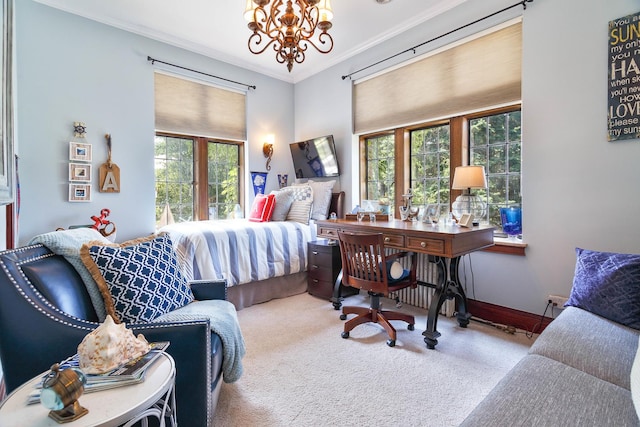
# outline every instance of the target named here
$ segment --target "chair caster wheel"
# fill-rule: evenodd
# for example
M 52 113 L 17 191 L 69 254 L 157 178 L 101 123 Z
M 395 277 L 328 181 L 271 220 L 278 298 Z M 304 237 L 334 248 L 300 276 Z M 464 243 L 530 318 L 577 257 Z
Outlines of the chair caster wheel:
M 347 315 L 345 314 L 341 314 L 340 316 L 340 320 L 345 320 L 347 319 Z
M 349 332 L 342 332 L 341 337 L 345 339 L 349 338 Z
M 386 342 L 389 347 L 394 347 L 396 342 L 395 340 L 389 339 L 390 340 L 386 340 L 388 341 Z
M 414 324 L 409 324 L 408 326 L 408 330 L 411 331 L 413 331 L 415 328 Z

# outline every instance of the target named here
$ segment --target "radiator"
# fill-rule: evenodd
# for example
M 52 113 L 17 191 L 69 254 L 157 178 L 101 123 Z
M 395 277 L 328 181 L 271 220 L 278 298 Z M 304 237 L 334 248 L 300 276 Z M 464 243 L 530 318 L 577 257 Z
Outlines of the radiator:
M 435 285 L 437 282 L 437 266 L 433 263 L 429 262 L 428 255 L 419 253 L 417 256 L 417 267 L 416 272 L 419 283 L 416 289 L 409 288 L 405 288 L 390 294 L 390 298 L 395 299 L 396 295 L 402 303 L 407 304 L 421 308 L 428 309 L 435 293 Z M 445 300 L 439 313 L 448 317 L 452 317 L 455 312 L 455 299 Z M 410 257 L 403 257 L 400 261 L 405 269 L 410 269 Z

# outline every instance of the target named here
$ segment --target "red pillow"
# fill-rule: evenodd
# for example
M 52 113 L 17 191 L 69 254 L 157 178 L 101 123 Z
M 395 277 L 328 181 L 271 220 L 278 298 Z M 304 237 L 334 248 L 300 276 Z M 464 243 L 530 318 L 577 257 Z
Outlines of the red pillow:
M 275 205 L 275 195 L 272 194 L 268 195 L 261 194 L 257 194 L 254 200 L 249 216 L 249 221 L 260 222 L 265 222 L 269 221 L 273 212 Z

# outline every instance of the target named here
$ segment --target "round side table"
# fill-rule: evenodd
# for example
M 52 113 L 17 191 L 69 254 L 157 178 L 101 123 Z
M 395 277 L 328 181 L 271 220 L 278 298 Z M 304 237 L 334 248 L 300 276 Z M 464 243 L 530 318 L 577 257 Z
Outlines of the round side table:
M 174 383 L 175 379 L 175 363 L 170 355 L 163 353 L 147 370 L 144 381 L 138 384 L 124 386 L 111 389 L 83 394 L 79 400 L 81 405 L 89 410 L 88 414 L 72 422 L 64 423 L 70 427 L 88 427 L 92 426 L 111 427 L 121 426 L 128 427 L 141 420 L 145 426 L 149 417 L 154 417 L 160 421 L 160 426 L 165 427 L 167 418 L 171 427 L 176 427 Z M 49 410 L 40 404 L 26 405 L 27 398 L 42 377 L 43 373 L 24 384 L 12 392 L 0 406 L 0 426 L 7 427 L 29 426 L 34 427 L 57 427 L 61 425 L 48 416 Z

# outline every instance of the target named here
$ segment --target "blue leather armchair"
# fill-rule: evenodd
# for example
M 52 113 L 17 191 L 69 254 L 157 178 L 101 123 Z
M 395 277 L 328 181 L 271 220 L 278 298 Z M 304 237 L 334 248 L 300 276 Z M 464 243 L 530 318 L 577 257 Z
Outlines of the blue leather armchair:
M 41 244 L 0 252 L 0 359 L 8 393 L 35 376 L 49 369 L 52 364 L 74 354 L 85 335 L 98 326 L 98 318 L 82 280 L 72 265 L 67 262 L 64 257 L 54 254 Z M 175 360 L 177 374 L 176 381 L 177 416 L 180 426 L 208 426 L 214 414 L 222 381 L 222 343 L 218 335 L 211 332 L 208 318 L 194 321 L 135 324 L 126 325 L 136 334 L 142 333 L 148 341 L 171 341 L 167 351 Z M 196 299 L 226 299 L 226 282 L 195 283 L 192 287 Z

